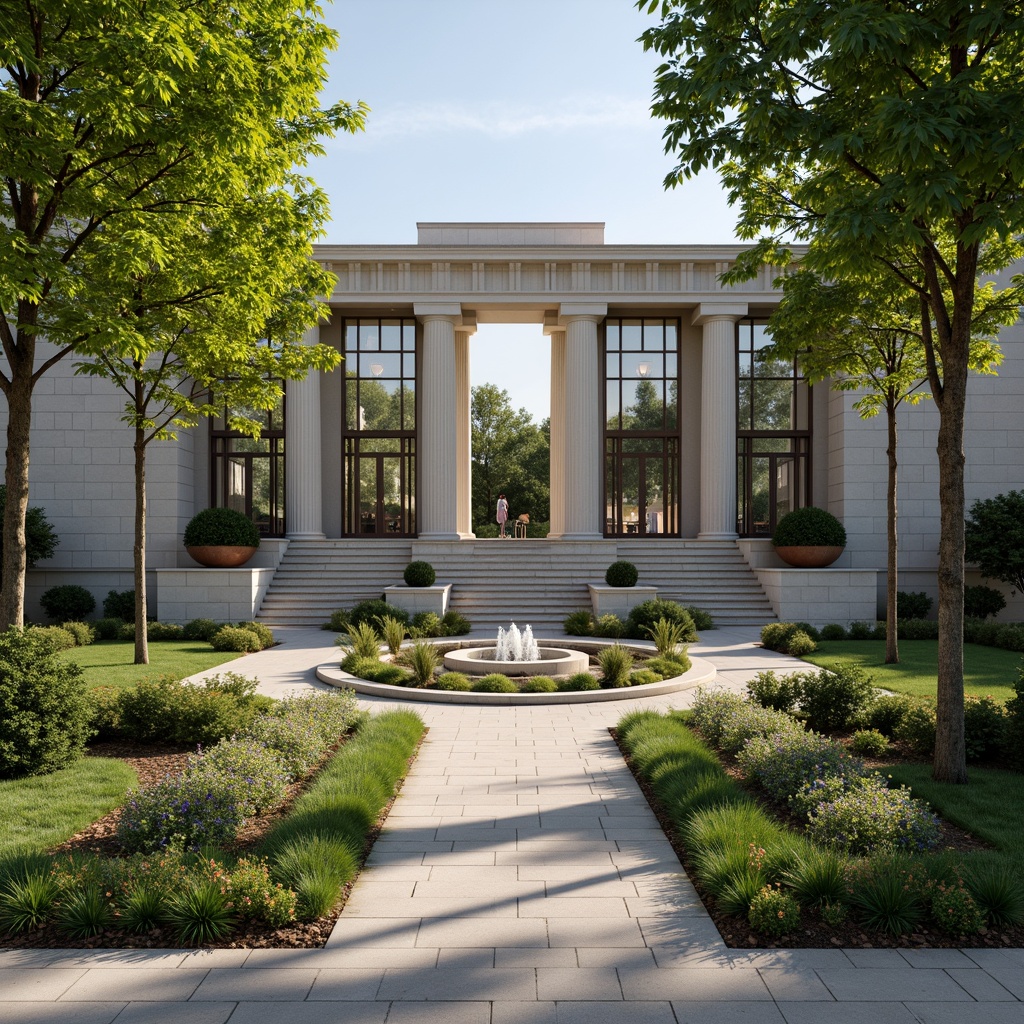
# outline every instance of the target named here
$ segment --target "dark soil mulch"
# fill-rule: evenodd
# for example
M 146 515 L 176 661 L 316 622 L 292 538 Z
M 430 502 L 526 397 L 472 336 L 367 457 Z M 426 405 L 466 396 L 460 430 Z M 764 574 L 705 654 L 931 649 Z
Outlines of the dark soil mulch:
M 865 929 L 860 923 L 851 920 L 839 925 L 827 925 L 815 911 L 802 909 L 799 930 L 781 937 L 762 936 L 755 932 L 746 918 L 727 914 L 719 910 L 713 897 L 703 887 L 693 861 L 671 819 L 644 779 L 634 773 L 635 778 L 663 829 L 679 860 L 727 945 L 736 948 L 1014 948 L 1024 947 L 1024 925 L 985 929 L 974 935 L 952 936 L 934 927 L 922 927 L 908 935 L 893 936 L 883 932 Z M 951 823 L 940 820 L 940 849 L 966 854 L 991 849 L 989 845 Z M 744 790 L 774 816 L 791 825 L 797 824 L 787 809 L 769 801 L 756 789 L 746 785 L 733 765 L 723 764 L 724 768 Z M 898 751 L 892 760 L 868 761 L 869 766 L 881 770 L 899 761 L 919 760 L 905 751 Z M 632 771 L 629 757 L 620 746 L 624 758 Z M 612 736 L 618 742 L 615 730 L 610 729 Z

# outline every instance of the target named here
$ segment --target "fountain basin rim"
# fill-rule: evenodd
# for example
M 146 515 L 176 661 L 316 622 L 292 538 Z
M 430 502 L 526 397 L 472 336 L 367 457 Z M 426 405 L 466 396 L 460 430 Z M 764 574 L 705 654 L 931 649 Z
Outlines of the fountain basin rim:
M 499 661 L 494 658 L 497 648 L 483 646 L 461 648 L 445 654 L 443 660 L 445 667 L 452 671 L 460 671 L 478 675 L 497 673 L 509 675 L 571 675 L 588 669 L 590 657 L 584 652 L 554 647 L 539 647 L 540 659 L 526 661 Z

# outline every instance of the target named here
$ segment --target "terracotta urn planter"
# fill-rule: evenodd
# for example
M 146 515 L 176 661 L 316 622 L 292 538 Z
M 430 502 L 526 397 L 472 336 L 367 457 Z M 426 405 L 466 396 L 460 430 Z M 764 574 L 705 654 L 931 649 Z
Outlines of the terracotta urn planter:
M 844 546 L 836 545 L 790 545 L 788 546 L 776 546 L 774 550 L 782 560 L 791 566 L 799 568 L 825 568 L 837 560 L 844 550 Z
M 258 549 L 254 546 L 230 545 L 200 545 L 200 546 L 186 546 L 187 553 L 202 566 L 214 568 L 237 568 L 248 562 Z

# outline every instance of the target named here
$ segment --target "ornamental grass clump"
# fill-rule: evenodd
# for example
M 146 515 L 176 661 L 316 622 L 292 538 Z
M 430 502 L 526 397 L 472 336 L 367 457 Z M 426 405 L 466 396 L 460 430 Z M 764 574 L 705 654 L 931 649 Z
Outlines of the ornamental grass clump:
M 378 617 L 377 622 L 380 633 L 390 653 L 393 657 L 398 654 L 407 634 L 407 628 L 405 623 L 391 615 Z
M 627 687 L 630 683 L 629 675 L 633 667 L 633 656 L 631 651 L 617 643 L 602 650 L 598 657 L 599 662 L 602 672 L 601 687 L 605 689 Z
M 336 644 L 345 649 L 356 657 L 379 659 L 381 639 L 373 625 L 368 620 L 347 626 L 347 632 L 336 639 Z
M 654 624 L 645 627 L 645 631 L 654 644 L 659 655 L 664 656 L 674 655 L 678 652 L 686 631 L 684 624 L 680 622 L 670 620 L 661 616 Z
M 426 686 L 433 681 L 434 675 L 442 660 L 440 653 L 435 645 L 425 642 L 417 642 L 406 653 L 406 659 L 414 679 L 418 686 Z

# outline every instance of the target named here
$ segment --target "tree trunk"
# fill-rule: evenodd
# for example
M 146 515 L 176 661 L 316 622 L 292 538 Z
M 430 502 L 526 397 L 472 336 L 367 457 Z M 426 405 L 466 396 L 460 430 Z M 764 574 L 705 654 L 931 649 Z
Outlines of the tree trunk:
M 977 258 L 960 248 L 953 297 L 953 316 L 945 337 L 939 332 L 943 380 L 937 450 L 939 470 L 940 527 L 938 582 L 939 599 L 938 632 L 937 728 L 932 778 L 942 782 L 966 784 L 968 780 L 966 764 L 964 730 L 963 629 L 965 516 L 964 457 L 963 442 L 971 319 Z
M 135 664 L 149 664 L 148 649 L 146 577 L 146 479 L 145 475 L 146 443 L 144 429 L 136 425 L 134 447 L 135 493 L 134 542 L 135 618 Z
M 3 521 L 3 554 L 0 569 L 0 630 L 24 624 L 24 605 L 26 574 L 26 532 L 25 523 L 28 506 L 31 414 L 35 352 L 35 335 L 21 331 L 10 368 L 10 383 L 6 390 L 8 413 L 5 477 L 6 499 Z
M 888 429 L 887 532 L 887 590 L 886 613 L 886 643 L 885 664 L 899 663 L 898 642 L 898 540 L 897 517 L 897 449 L 898 433 L 895 402 L 891 392 L 886 398 L 886 410 Z

